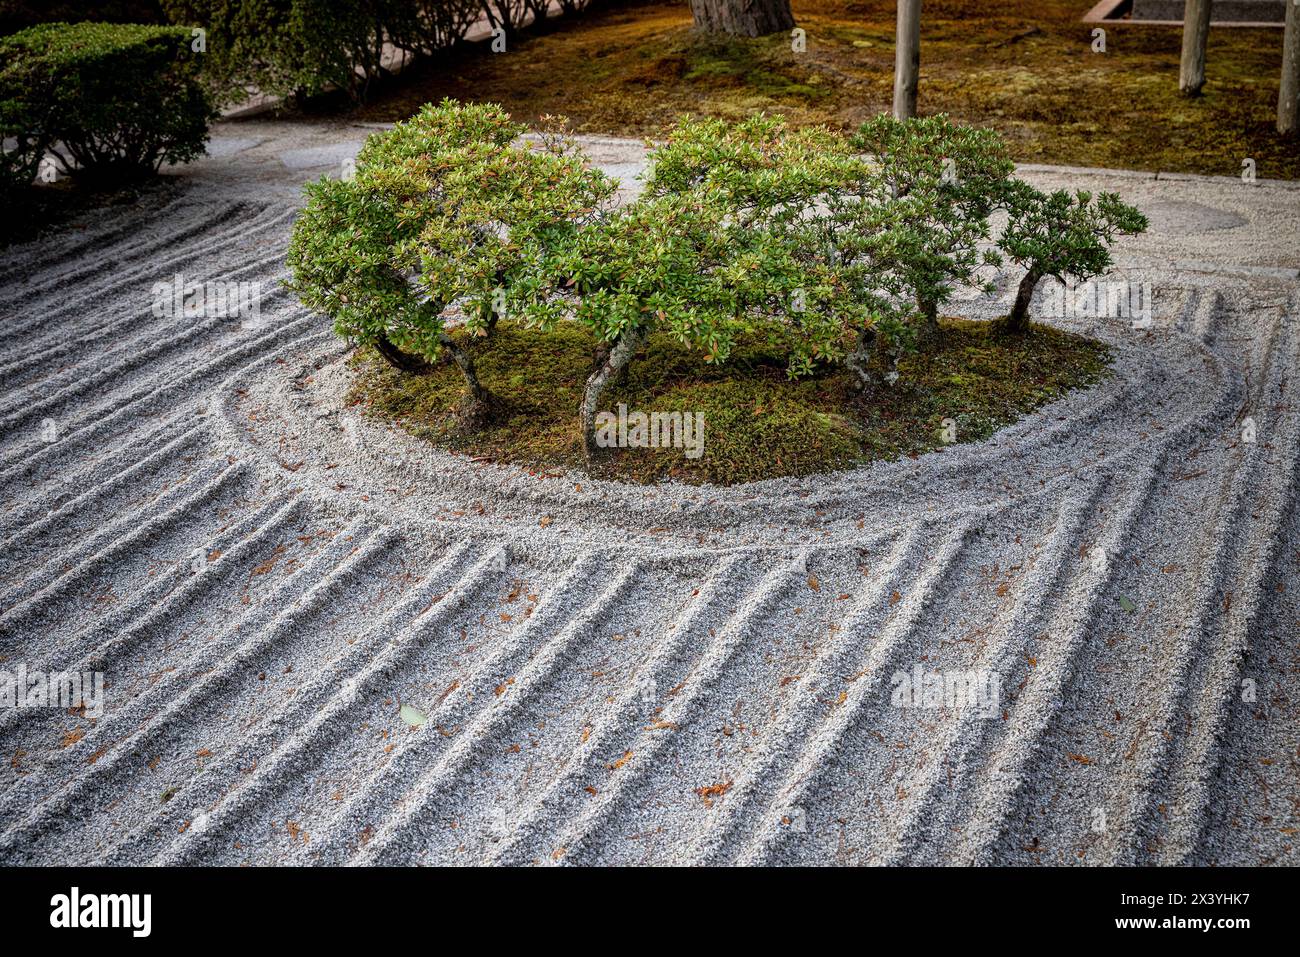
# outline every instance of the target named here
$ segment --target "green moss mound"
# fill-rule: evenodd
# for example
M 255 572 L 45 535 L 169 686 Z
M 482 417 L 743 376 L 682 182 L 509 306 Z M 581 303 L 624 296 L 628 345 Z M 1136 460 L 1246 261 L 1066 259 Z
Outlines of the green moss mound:
M 608 390 L 600 407 L 615 413 L 621 403 L 631 411 L 697 413 L 703 417 L 703 453 L 692 459 L 680 448 L 620 448 L 607 450 L 590 471 L 599 477 L 646 484 L 667 479 L 723 485 L 832 471 L 945 448 L 950 437 L 959 442 L 978 441 L 1071 390 L 1097 383 L 1105 374 L 1110 355 L 1102 343 L 1040 325 L 1027 336 L 1007 336 L 985 321 L 945 320 L 937 350 L 904 358 L 896 388 L 872 400 L 858 395 L 851 374 L 837 369 L 794 382 L 785 375 L 785 359 L 758 345 L 745 345 L 723 366 L 702 365 L 699 355 L 660 335 L 651 338 L 621 382 Z M 570 470 L 587 471 L 576 413 L 597 344 L 585 329 L 567 322 L 545 337 L 503 321 L 491 338 L 472 341 L 481 380 L 503 403 L 497 419 L 481 432 L 465 433 L 455 416 L 464 381 L 448 362 L 423 377 L 397 373 L 369 349 L 356 353 L 349 402 L 447 450 L 552 474 Z

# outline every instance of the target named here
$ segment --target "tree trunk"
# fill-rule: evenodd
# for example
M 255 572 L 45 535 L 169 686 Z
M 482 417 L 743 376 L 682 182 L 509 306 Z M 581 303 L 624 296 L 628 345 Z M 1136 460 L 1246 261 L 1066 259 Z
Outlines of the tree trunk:
M 439 345 L 449 353 L 461 372 L 466 384 L 466 393 L 457 414 L 462 426 L 468 430 L 477 430 L 483 427 L 491 418 L 499 403 L 496 397 L 480 383 L 477 377 L 474 360 L 470 353 L 461 347 L 447 333 L 440 333 L 439 338 Z
M 696 27 L 708 32 L 754 37 L 792 30 L 795 24 L 790 5 L 790 0 L 689 0 Z
M 420 375 L 426 374 L 432 369 L 432 365 L 420 356 L 406 352 L 395 345 L 386 337 L 381 335 L 375 339 L 373 344 L 376 350 L 388 363 L 401 372 Z
M 893 116 L 901 120 L 915 117 L 916 113 L 920 54 L 920 26 L 921 0 L 898 0 L 897 18 L 895 77 L 893 103 Z
M 1015 302 L 1011 311 L 1007 318 L 1006 329 L 1011 332 L 1022 333 L 1029 330 L 1029 313 L 1033 295 L 1041 276 L 1038 271 L 1030 269 L 1022 279 L 1019 285 Z
M 1286 14 L 1283 44 L 1283 58 L 1277 117 L 1277 129 L 1280 134 L 1295 134 L 1300 127 L 1300 5 L 1292 0 L 1288 0 Z
M 860 391 L 873 393 L 879 385 L 879 377 L 872 372 L 869 365 L 878 340 L 878 332 L 873 328 L 864 328 L 860 333 L 857 348 L 846 356 L 845 363 L 848 369 L 857 377 Z
M 1210 21 L 1211 0 L 1186 0 L 1184 14 L 1184 25 L 1180 71 L 1179 88 L 1184 95 L 1195 96 L 1199 94 L 1205 82 L 1206 46 Z
M 938 302 L 919 299 L 918 305 L 922 318 L 922 323 L 919 336 L 919 344 L 927 348 L 932 348 L 937 344 L 939 336 L 939 328 L 937 316 Z
M 644 335 L 636 331 L 620 335 L 587 380 L 580 409 L 580 424 L 582 428 L 586 458 L 590 461 L 596 453 L 595 424 L 599 401 L 608 384 L 630 363 L 644 339 Z

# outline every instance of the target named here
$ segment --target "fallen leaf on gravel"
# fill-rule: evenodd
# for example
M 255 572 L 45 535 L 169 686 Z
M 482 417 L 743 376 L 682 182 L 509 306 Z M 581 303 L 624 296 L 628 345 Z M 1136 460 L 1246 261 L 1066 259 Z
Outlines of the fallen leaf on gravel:
M 1136 606 L 1133 601 L 1123 594 L 1119 598 L 1120 607 L 1126 612 L 1131 614 L 1136 610 Z
M 258 576 L 267 574 L 273 569 L 286 550 L 285 545 L 281 544 L 276 546 L 270 557 L 253 568 L 250 576 Z
M 1091 764 L 1091 759 L 1081 754 L 1069 753 L 1067 755 L 1070 760 L 1071 760 L 1086 766 Z
M 633 750 L 626 750 L 622 757 L 621 757 L 611 764 L 607 765 L 609 770 L 617 770 L 626 764 L 633 754 Z
M 701 798 L 707 807 L 711 809 L 713 806 L 713 800 L 726 794 L 732 787 L 734 782 L 730 780 L 728 781 L 699 788 L 695 791 Z
M 549 516 L 543 516 L 538 523 L 541 528 L 546 528 L 552 523 L 553 519 Z
M 677 724 L 662 719 L 658 719 L 646 726 L 645 730 L 649 731 L 658 730 L 677 730 L 678 726 Z
M 813 575 L 809 575 L 807 580 L 810 588 L 815 591 L 820 591 L 820 585 L 818 579 Z
M 895 604 L 901 600 L 901 595 L 897 590 L 893 591 L 889 601 L 889 603 L 891 606 Z
M 407 724 L 412 727 L 422 727 L 427 721 L 429 717 L 417 709 L 407 704 L 402 704 L 399 710 L 400 718 Z
M 590 785 L 586 786 L 582 789 L 593 796 L 598 795 L 598 790 L 593 786 Z

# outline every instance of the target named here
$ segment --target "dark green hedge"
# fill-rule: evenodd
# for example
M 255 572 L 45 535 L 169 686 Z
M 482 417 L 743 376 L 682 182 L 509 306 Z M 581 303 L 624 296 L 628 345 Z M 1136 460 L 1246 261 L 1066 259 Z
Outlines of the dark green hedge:
M 198 79 L 202 55 L 191 50 L 191 34 L 187 28 L 96 23 L 40 25 L 0 39 L 0 131 L 5 139 L 3 167 L 8 185 L 26 185 L 43 153 L 49 150 L 65 171 L 128 178 L 155 172 L 162 163 L 184 163 L 202 154 L 214 108 Z
M 206 77 L 222 100 L 238 101 L 252 88 L 281 97 L 316 95 L 332 87 L 345 91 L 356 100 L 363 100 L 371 83 L 385 74 L 382 57 L 385 42 L 413 57 L 428 58 L 461 42 L 470 26 L 481 19 L 509 35 L 517 33 L 528 16 L 545 21 L 550 0 L 160 0 L 171 22 L 207 30 Z M 573 14 L 586 8 L 591 0 L 560 0 L 563 13 Z
M 7 35 L 41 23 L 62 22 L 74 23 L 91 21 L 102 22 L 148 24 L 163 24 L 167 22 L 158 0 L 0 0 L 0 35 Z
M 332 86 L 347 91 L 354 99 L 363 99 L 368 85 L 385 72 L 380 60 L 385 41 L 413 55 L 425 56 L 456 43 L 481 13 L 480 0 L 162 0 L 171 22 L 207 29 L 206 77 L 223 100 L 239 101 L 251 86 L 262 92 L 284 97 L 315 95 Z

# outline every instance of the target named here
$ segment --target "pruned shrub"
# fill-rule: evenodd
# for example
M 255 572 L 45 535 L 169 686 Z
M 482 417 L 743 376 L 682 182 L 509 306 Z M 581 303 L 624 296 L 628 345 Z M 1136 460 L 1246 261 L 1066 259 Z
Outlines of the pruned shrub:
M 363 100 L 370 85 L 387 73 L 383 60 L 385 42 L 412 55 L 426 56 L 460 41 L 471 24 L 483 14 L 482 0 L 161 0 L 170 19 L 176 23 L 205 29 L 207 33 L 206 78 L 224 99 L 237 103 L 254 90 L 275 96 L 300 98 L 319 94 L 331 88 L 341 89 L 355 100 Z
M 429 56 L 462 40 L 468 28 L 482 16 L 482 0 L 408 0 L 393 5 L 392 12 L 385 26 L 385 31 L 390 42 L 400 49 L 417 56 Z
M 367 0 L 171 0 L 162 1 L 171 22 L 205 30 L 204 78 L 221 99 L 237 104 L 255 90 L 280 97 L 317 94 L 332 84 L 356 94 L 377 70 L 383 39 L 379 24 L 369 13 Z
M 478 422 L 491 412 L 492 397 L 476 378 L 472 353 L 446 333 L 446 316 L 454 310 L 471 335 L 487 335 L 501 314 L 527 301 L 536 315 L 538 267 L 613 195 L 614 184 L 586 163 L 562 138 L 550 135 L 533 145 L 516 141 L 523 130 L 496 106 L 462 106 L 449 102 L 429 106 L 388 133 L 372 136 L 357 158 L 355 177 L 349 180 L 324 179 L 308 186 L 308 205 L 295 226 L 288 257 L 294 286 L 304 303 L 330 315 L 340 336 L 373 346 L 395 366 L 415 372 L 449 353 L 466 377 L 466 424 Z
M 938 312 L 960 285 L 980 284 L 980 269 L 1001 264 L 996 251 L 989 248 L 991 212 L 1004 205 L 1014 165 L 1000 136 L 994 131 L 958 125 L 944 115 L 903 121 L 884 115 L 863 124 L 852 137 L 853 147 L 869 155 L 875 171 L 860 182 L 861 219 L 854 229 L 865 241 L 859 255 L 874 261 L 883 284 L 912 298 L 919 310 L 924 338 L 935 335 Z
M 127 178 L 155 172 L 163 163 L 182 163 L 203 154 L 208 122 L 214 115 L 212 104 L 197 80 L 198 55 L 191 51 L 189 31 L 173 27 L 83 23 L 39 25 L 0 40 L 0 119 L 4 137 L 20 145 L 11 155 L 6 147 L 6 177 L 29 182 L 33 158 L 48 150 L 66 171 Z
M 1109 246 L 1117 235 L 1134 235 L 1145 231 L 1149 222 L 1138 209 L 1122 202 L 1116 194 L 1104 192 L 1095 195 L 1082 191 L 1074 193 L 1064 190 L 1045 193 L 1021 181 L 1015 181 L 1008 197 L 1009 222 L 998 242 L 1008 259 L 1026 269 L 1005 326 L 1011 332 L 1022 332 L 1028 329 L 1030 308 L 1035 289 L 1042 278 L 1085 280 L 1108 271 L 1112 263 Z
M 102 22 L 148 24 L 163 24 L 167 22 L 158 0 L 0 0 L 0 35 L 8 35 L 41 23 L 60 22 Z
M 818 226 L 817 205 L 845 181 L 854 164 L 842 139 L 824 129 L 790 130 L 781 119 L 759 117 L 734 125 L 719 121 L 681 122 L 650 156 L 650 171 L 643 199 L 580 232 L 555 268 L 579 296 L 575 317 L 611 345 L 589 377 L 580 416 L 589 453 L 594 446 L 593 425 L 601 393 L 652 331 L 659 330 L 700 353 L 703 362 L 724 362 L 740 338 L 771 343 L 787 358 L 791 376 L 807 374 L 818 364 L 842 359 L 854 330 L 873 321 L 863 302 L 851 296 L 836 262 L 812 241 Z
M 21 194 L 35 179 L 48 142 L 33 119 L 30 104 L 24 100 L 6 98 L 0 101 L 0 203 L 0 207 L 12 214 Z
M 549 0 L 481 0 L 481 10 L 492 29 L 499 29 L 508 35 L 513 35 L 523 27 L 530 16 L 539 25 L 546 20 L 549 10 Z
M 572 322 L 598 343 L 577 412 L 588 457 L 595 453 L 595 421 L 601 398 L 653 336 L 677 342 L 707 364 L 724 363 L 740 343 L 783 358 L 791 379 L 843 364 L 868 388 L 897 377 L 898 360 L 936 321 L 938 311 L 959 285 L 984 285 L 981 269 L 1001 262 L 989 223 L 996 208 L 1011 209 L 1011 223 L 1000 240 L 1008 256 L 1039 276 L 1105 267 L 1110 236 L 1139 225 L 1114 197 L 1046 197 L 1011 179 L 1011 164 L 997 135 L 958 127 L 945 119 L 872 122 L 850 137 L 821 128 L 793 130 L 780 118 L 679 123 L 652 152 L 643 194 L 631 204 L 615 206 L 613 183 L 589 167 L 573 144 L 552 130 L 530 144 L 500 108 L 444 102 L 366 142 L 353 181 L 323 180 L 308 187 L 308 205 L 295 230 L 289 260 L 302 301 L 331 315 L 339 335 L 372 346 L 396 368 L 418 374 L 449 353 L 466 378 L 465 425 L 482 423 L 495 402 L 475 374 L 472 351 L 475 338 L 489 335 L 501 315 L 543 337 Z

